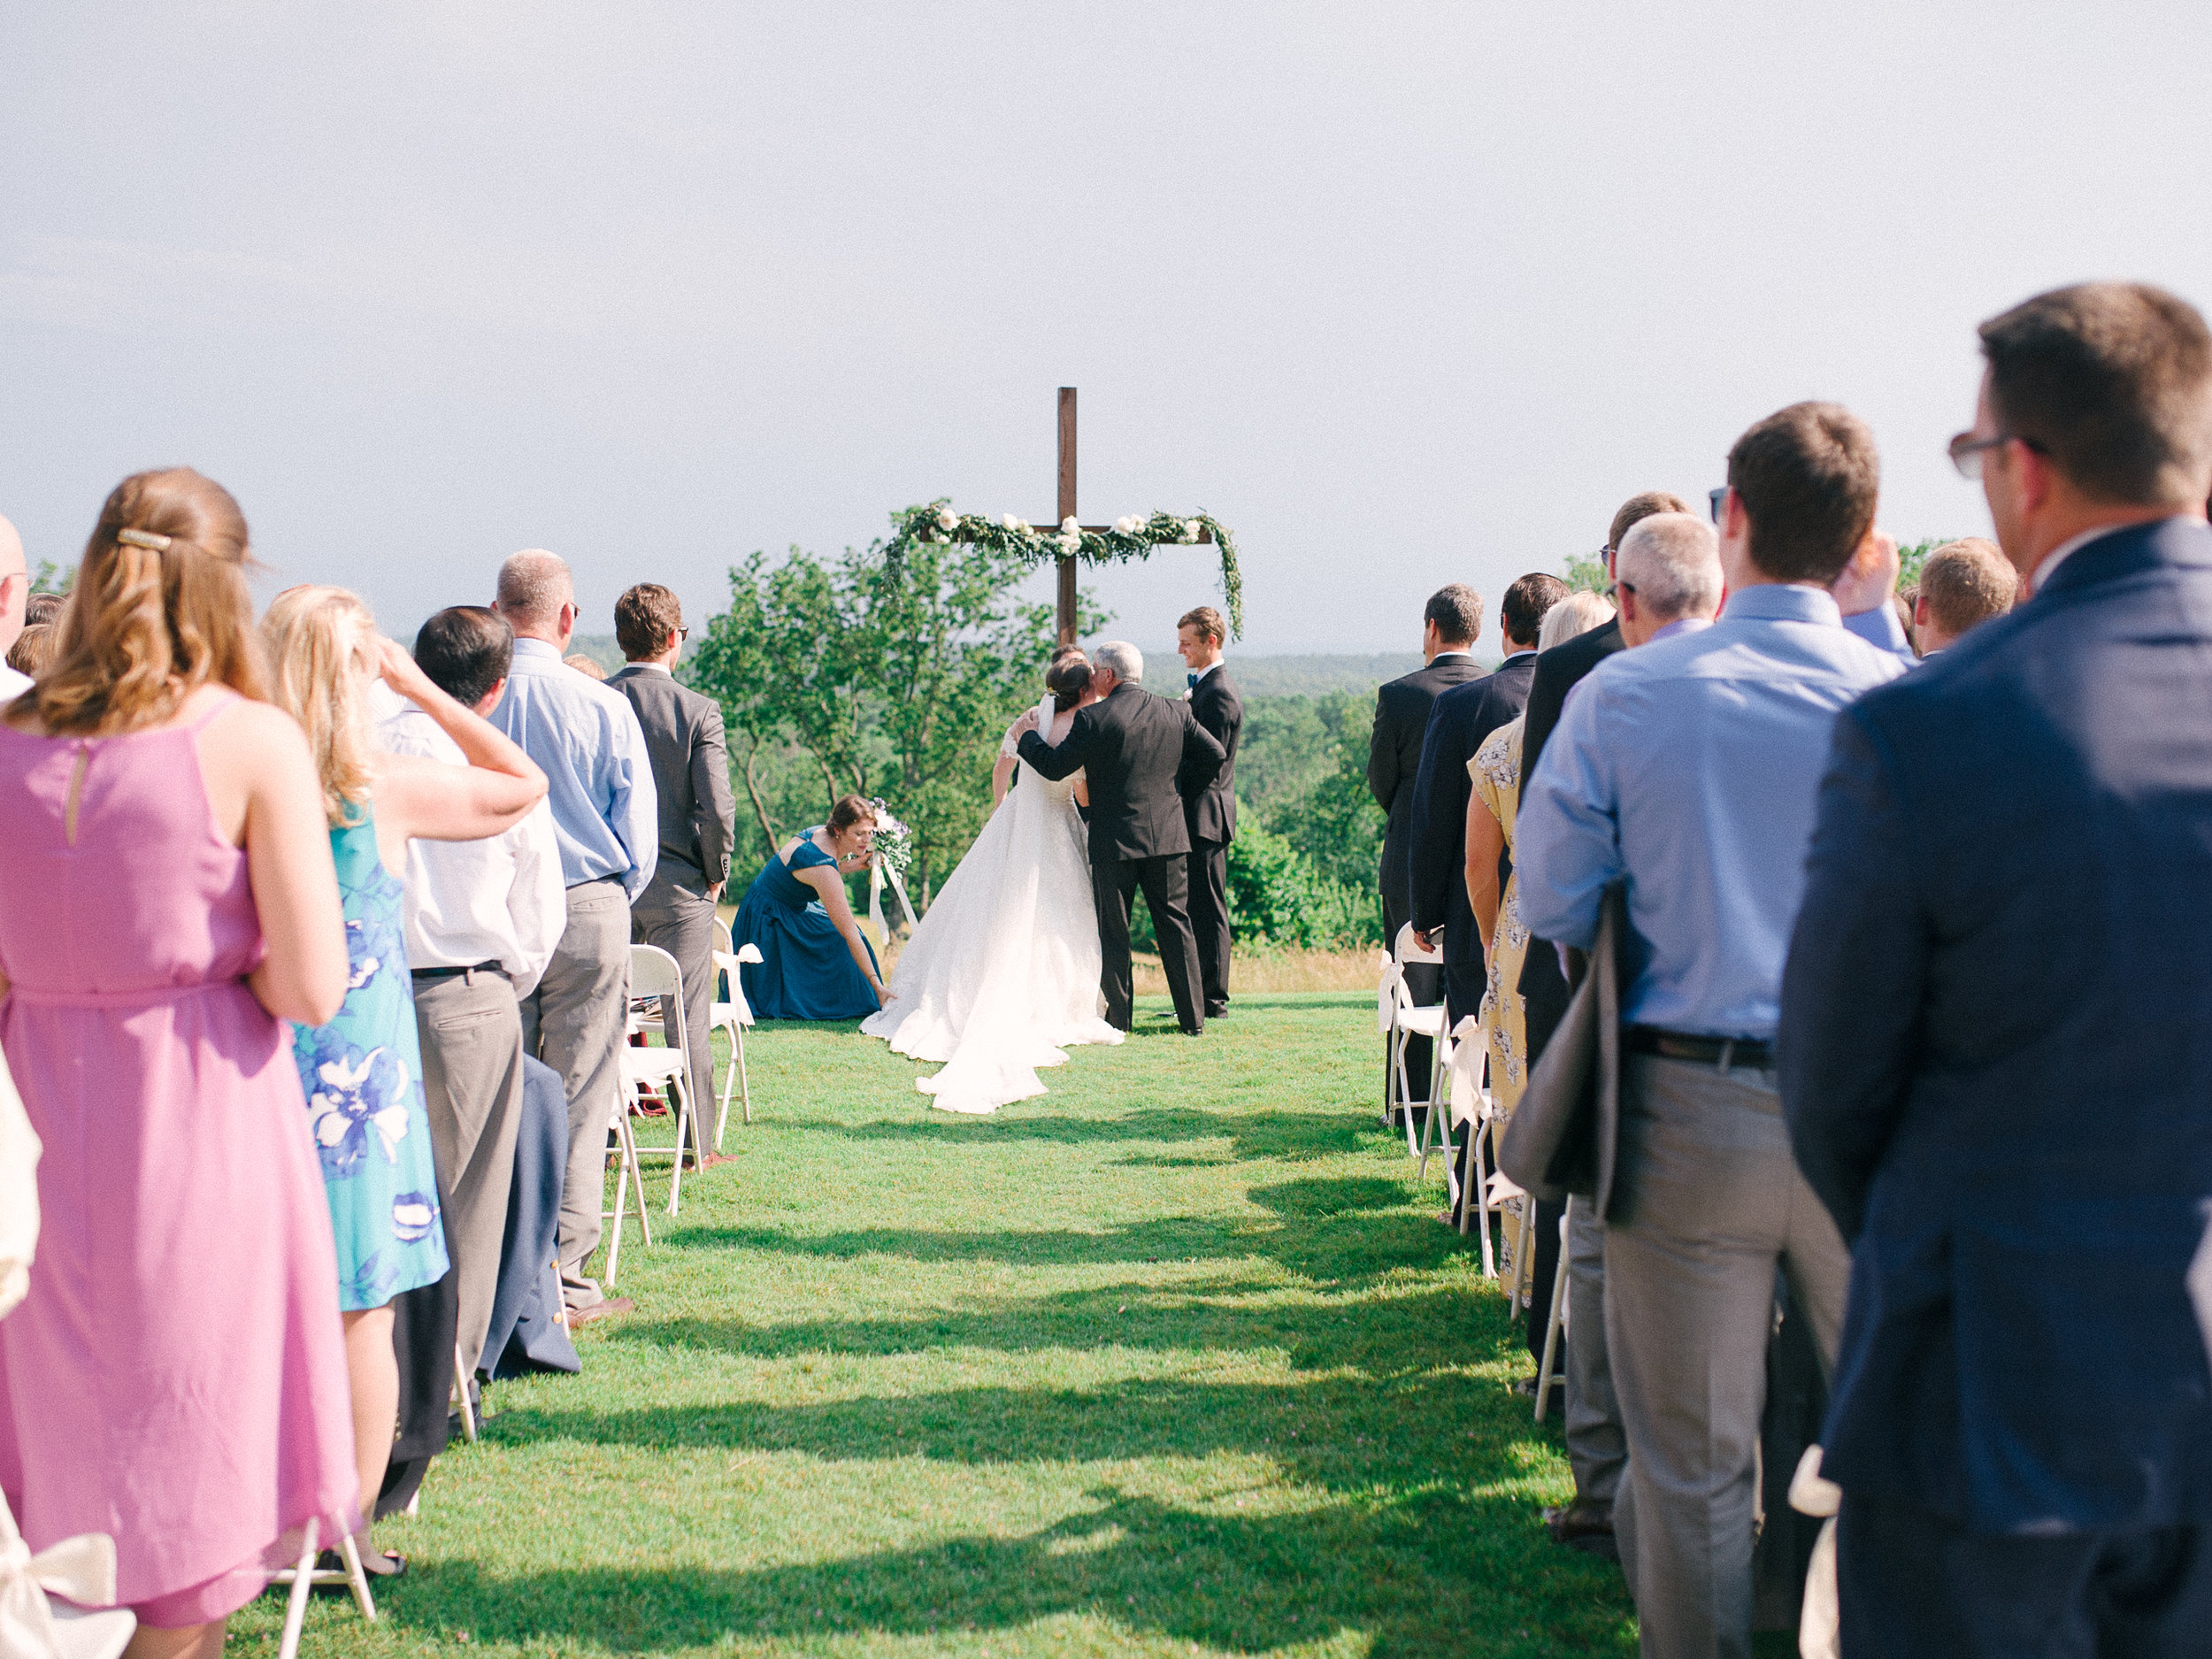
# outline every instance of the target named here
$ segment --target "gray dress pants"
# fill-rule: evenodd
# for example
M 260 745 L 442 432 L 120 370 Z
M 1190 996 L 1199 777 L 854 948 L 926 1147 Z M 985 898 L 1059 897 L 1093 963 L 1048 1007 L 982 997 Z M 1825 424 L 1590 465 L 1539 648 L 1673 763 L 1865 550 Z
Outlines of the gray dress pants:
M 1587 1198 L 1576 1198 L 1570 1208 L 1567 1232 L 1569 1335 L 1565 1356 L 1564 1438 L 1575 1482 L 1577 1505 L 1609 1509 L 1615 1502 L 1627 1464 L 1627 1448 L 1612 1377 L 1605 1322 L 1605 1225 L 1593 1215 Z
M 1605 1236 L 1605 1325 L 1629 1453 L 1625 1502 L 1633 1513 L 1620 1538 L 1647 1659 L 1749 1659 L 1756 1477 L 1778 1264 L 1787 1276 L 1795 1307 L 1805 1315 L 1824 1371 L 1833 1370 L 1850 1263 L 1831 1217 L 1795 1167 L 1772 1071 L 1633 1055 L 1624 1060 L 1621 1138 L 1615 1209 Z
M 524 1049 L 520 1011 L 511 986 L 503 972 L 492 969 L 416 981 L 414 995 L 428 1120 L 442 1187 L 447 1242 L 458 1279 L 457 1335 L 465 1379 L 478 1369 L 497 1289 L 522 1101 Z
M 657 876 L 632 907 L 632 941 L 657 947 L 673 956 L 681 970 L 687 1030 L 683 1034 L 689 1056 L 693 1111 L 703 1114 L 710 1133 L 715 1096 L 710 1037 L 715 975 L 712 959 L 715 905 L 704 896 Z M 663 998 L 663 1034 L 672 1047 L 678 1041 L 672 999 Z M 698 1144 L 704 1146 L 710 1134 L 703 1131 Z
M 613 878 L 578 884 L 567 890 L 567 924 L 540 985 L 521 1003 L 525 1048 L 561 1076 L 570 1113 L 569 1154 L 561 1210 L 558 1253 L 565 1296 L 572 1310 L 604 1302 L 604 1293 L 582 1270 L 602 1239 L 608 1134 L 620 1095 L 618 1050 L 625 1035 L 625 999 L 631 927 L 628 901 L 622 882 Z

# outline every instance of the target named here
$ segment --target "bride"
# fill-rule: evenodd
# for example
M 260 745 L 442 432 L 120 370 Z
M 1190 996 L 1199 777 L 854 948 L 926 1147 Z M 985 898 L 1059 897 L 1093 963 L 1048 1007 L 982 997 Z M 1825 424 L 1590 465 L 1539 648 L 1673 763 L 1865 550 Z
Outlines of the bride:
M 992 774 L 995 808 L 973 844 L 931 905 L 897 962 L 885 1006 L 861 1025 L 863 1033 L 887 1039 L 895 1052 L 944 1066 L 916 1084 L 941 1110 L 976 1115 L 1044 1093 L 1036 1068 L 1065 1063 L 1064 1045 L 1120 1042 L 1123 1035 L 1100 1018 L 1101 951 L 1084 830 L 1075 807 L 1084 774 L 1049 783 L 1016 758 L 1011 729 Z M 1089 665 L 1079 652 L 1057 659 L 1046 678 L 1050 695 L 1039 708 L 1039 733 L 1056 746 L 1065 738 L 1079 708 L 1092 701 Z

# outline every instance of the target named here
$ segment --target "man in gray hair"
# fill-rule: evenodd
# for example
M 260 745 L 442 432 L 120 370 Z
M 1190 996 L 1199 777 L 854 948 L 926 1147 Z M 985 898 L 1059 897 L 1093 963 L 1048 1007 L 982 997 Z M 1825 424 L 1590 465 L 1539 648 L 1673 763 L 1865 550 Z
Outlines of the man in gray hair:
M 1630 648 L 1708 626 L 1718 611 L 1724 587 L 1717 534 L 1710 526 L 1689 513 L 1666 512 L 1640 519 L 1624 535 L 1616 553 L 1616 584 L 1622 639 Z
M 1056 748 L 1043 741 L 1033 709 L 1017 723 L 1019 757 L 1048 780 L 1059 781 L 1084 769 L 1090 799 L 1088 836 L 1102 953 L 1102 985 L 1107 1022 L 1125 1033 L 1133 1027 L 1133 981 L 1129 933 L 1133 897 L 1141 885 L 1154 926 L 1179 1027 L 1187 1035 L 1202 1034 L 1204 1017 L 1197 951 L 1187 908 L 1189 831 L 1178 785 L 1202 789 L 1217 775 L 1227 759 L 1224 747 L 1194 719 L 1187 703 L 1156 697 L 1141 688 L 1142 655 L 1128 642 L 1109 641 L 1093 649 L 1091 686 L 1101 700 L 1079 710 L 1065 739 Z
M 659 843 L 658 800 L 643 733 L 629 701 L 614 689 L 568 668 L 563 661 L 578 615 L 569 566 L 551 552 L 530 549 L 510 557 L 500 568 L 495 607 L 516 637 L 507 692 L 488 718 L 544 770 L 566 893 L 566 923 L 551 962 L 521 1006 L 525 1049 L 561 1074 L 569 1102 L 570 1138 L 558 1242 L 560 1274 L 572 1323 L 628 1309 L 626 1298 L 611 1303 L 583 1269 L 602 1237 L 606 1137 L 620 1097 L 618 1050 L 623 1040 L 632 902 L 654 875 Z

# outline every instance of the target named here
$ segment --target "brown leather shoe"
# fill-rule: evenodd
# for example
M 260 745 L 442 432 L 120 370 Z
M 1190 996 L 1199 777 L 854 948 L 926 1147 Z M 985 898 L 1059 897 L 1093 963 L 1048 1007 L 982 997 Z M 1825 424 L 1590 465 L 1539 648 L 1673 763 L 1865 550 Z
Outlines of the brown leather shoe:
M 1545 1509 L 1542 1512 L 1544 1525 L 1555 1542 L 1589 1554 L 1618 1560 L 1610 1507 L 1577 1503 L 1568 1506 Z
M 629 1313 L 634 1310 L 634 1300 L 625 1297 L 608 1299 L 584 1308 L 569 1310 L 566 1321 L 571 1328 L 599 1319 Z

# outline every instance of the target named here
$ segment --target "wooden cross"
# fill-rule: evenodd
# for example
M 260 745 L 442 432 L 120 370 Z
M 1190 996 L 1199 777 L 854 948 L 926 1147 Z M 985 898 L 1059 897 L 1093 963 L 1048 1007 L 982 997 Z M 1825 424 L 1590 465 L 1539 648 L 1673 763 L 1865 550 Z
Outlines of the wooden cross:
M 1058 510 L 1049 522 L 1057 527 L 1077 515 L 1077 388 L 1065 386 L 1057 388 L 1058 468 Z M 1073 556 L 1064 555 L 1058 559 L 1057 604 L 1058 643 L 1074 645 L 1077 633 L 1077 561 Z M 1200 544 L 1211 544 L 1214 539 L 1210 530 L 1202 529 L 1197 540 Z M 1111 526 L 1080 526 L 1081 529 L 1102 534 L 1111 530 Z

